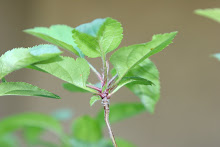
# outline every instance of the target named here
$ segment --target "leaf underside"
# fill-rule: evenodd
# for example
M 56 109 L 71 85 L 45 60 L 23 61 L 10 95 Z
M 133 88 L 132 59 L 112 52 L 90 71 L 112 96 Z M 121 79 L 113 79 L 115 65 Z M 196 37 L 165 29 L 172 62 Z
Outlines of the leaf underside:
M 6 82 L 4 83 L 0 83 L 0 96 L 14 95 L 31 96 L 39 96 L 43 97 L 52 98 L 60 99 L 60 97 L 50 92 L 43 89 L 41 89 L 36 86 L 34 86 L 30 84 L 22 82 Z
M 142 85 L 152 85 L 154 84 L 150 81 L 144 78 L 132 76 L 130 77 L 123 77 L 119 83 L 118 82 L 118 86 L 114 89 L 112 93 L 114 93 L 118 91 L 118 90 L 124 86 L 126 86 L 128 84 L 137 85 L 135 84 Z
M 141 101 L 149 112 L 153 113 L 155 108 L 155 106 L 159 99 L 160 95 L 160 88 L 159 73 L 155 65 L 149 59 L 145 59 L 145 60 L 137 65 L 128 72 L 126 76 L 138 76 L 142 78 L 150 80 L 153 84 L 154 85 L 148 85 L 132 84 L 127 84 L 126 87 L 128 87 L 133 93 L 139 97 Z
M 56 46 L 52 45 L 44 44 L 46 45 L 41 45 L 35 46 L 31 48 L 16 48 L 9 51 L 8 51 L 0 57 L 0 80 L 8 74 L 14 71 L 25 67 L 38 62 L 50 59 L 51 58 L 55 57 L 62 53 Z
M 75 44 L 73 39 L 72 36 L 72 32 L 73 28 L 69 26 L 65 25 L 53 25 L 48 28 L 46 27 L 37 27 L 30 29 L 24 30 L 24 32 L 25 32 L 32 35 L 42 39 L 56 45 L 68 50 L 74 53 L 79 56 L 83 56 L 83 55 L 80 49 L 78 49 L 76 44 Z

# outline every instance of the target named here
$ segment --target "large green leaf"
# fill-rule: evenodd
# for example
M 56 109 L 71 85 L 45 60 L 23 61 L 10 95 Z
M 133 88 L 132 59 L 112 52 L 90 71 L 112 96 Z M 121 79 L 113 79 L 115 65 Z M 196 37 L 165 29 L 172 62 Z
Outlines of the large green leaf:
M 145 60 L 137 65 L 128 72 L 126 76 L 138 76 L 142 78 L 147 79 L 153 82 L 155 84 L 151 85 L 148 85 L 132 84 L 127 84 L 126 86 L 136 95 L 141 99 L 141 101 L 149 112 L 153 113 L 154 111 L 155 105 L 158 101 L 160 96 L 160 86 L 159 77 L 159 73 L 155 65 L 149 59 L 145 59 Z
M 98 122 L 94 119 L 89 116 L 85 115 L 87 116 L 83 116 L 74 121 L 72 129 L 73 129 L 73 135 L 74 139 L 84 142 L 92 143 L 94 142 L 98 142 L 102 137 L 102 131 L 100 126 Z
M 116 83 L 117 83 L 125 76 L 127 72 L 144 60 L 154 54 L 161 51 L 171 43 L 175 36 L 176 36 L 177 32 L 172 32 L 170 33 L 161 34 L 155 35 L 153 36 L 152 41 L 148 42 L 149 43 L 134 45 L 130 46 L 121 48 L 114 53 L 113 54 L 110 59 L 110 60 L 117 72 L 119 77 Z
M 35 113 L 24 113 L 26 114 L 21 114 L 8 117 L 4 119 L 0 120 L 0 136 L 4 136 L 4 135 L 12 132 L 17 130 L 18 129 L 31 126 L 34 127 L 38 127 L 44 129 L 49 130 L 57 134 L 58 136 L 62 136 L 63 134 L 62 128 L 58 121 L 51 117 L 46 115 Z
M 89 24 L 84 25 L 84 29 L 78 29 L 73 30 L 73 37 L 75 41 L 75 42 L 85 55 L 89 57 L 93 58 L 101 56 L 105 56 L 105 54 L 117 48 L 119 45 L 123 37 L 122 32 L 123 34 L 123 30 L 120 23 L 119 22 L 115 20 L 110 18 L 108 18 L 104 19 L 98 20 Z M 89 28 L 92 30 L 85 30 L 85 28 Z M 94 24 L 98 24 L 97 27 L 94 27 Z
M 110 123 L 114 123 L 120 121 L 124 119 L 129 118 L 140 113 L 145 111 L 146 109 L 143 104 L 139 103 L 117 103 L 119 104 L 114 104 L 110 105 L 110 112 L 109 119 Z M 102 127 L 106 126 L 105 125 L 104 116 L 104 110 L 102 110 L 97 114 L 96 118 L 98 122 L 99 122 Z
M 217 53 L 212 56 L 214 57 L 220 61 L 220 53 Z
M 43 89 L 38 88 L 37 86 L 34 86 L 30 84 L 22 82 L 6 82 L 4 83 L 0 83 L 0 96 L 14 95 L 31 96 L 39 96 L 43 97 L 54 98 L 59 99 L 60 97 L 54 94 Z
M 213 8 L 211 9 L 201 9 L 195 10 L 195 13 L 202 16 L 209 18 L 216 21 L 220 23 L 220 8 Z
M 70 51 L 74 53 L 79 56 L 83 56 L 79 48 L 78 50 L 76 43 L 75 45 L 73 38 L 72 37 L 72 32 L 73 28 L 65 25 L 53 25 L 48 28 L 46 27 L 37 27 L 30 29 L 24 30 L 24 32 L 28 33 L 42 39 L 54 44 Z
M 57 56 L 62 53 L 56 46 L 47 44 L 45 45 L 41 45 L 35 46 L 31 48 L 18 48 L 8 51 L 0 57 L 0 79 L 7 75 L 8 74 L 14 71 L 25 67 L 34 63 L 35 63 L 49 59 L 53 57 Z
M 35 65 L 38 68 L 65 81 L 69 83 L 73 84 L 80 88 L 84 89 L 91 92 L 95 92 L 91 89 L 86 87 L 86 83 L 89 75 L 90 73 L 90 68 L 86 60 L 82 58 L 77 58 L 76 60 L 70 57 L 62 57 L 61 55 L 60 59 L 62 59 L 55 62 L 51 62 L 39 63 Z

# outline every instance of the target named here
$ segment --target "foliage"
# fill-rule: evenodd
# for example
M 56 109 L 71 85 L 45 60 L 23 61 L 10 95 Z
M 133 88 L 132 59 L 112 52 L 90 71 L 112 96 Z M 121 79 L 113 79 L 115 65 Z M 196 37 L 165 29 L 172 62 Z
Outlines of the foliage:
M 109 98 L 121 88 L 125 86 L 140 98 L 141 103 L 126 103 L 111 105 L 110 122 L 114 123 L 145 111 L 154 112 L 155 106 L 159 99 L 160 93 L 159 73 L 155 65 L 149 59 L 149 57 L 161 51 L 171 44 L 177 33 L 175 32 L 154 35 L 151 41 L 146 43 L 138 44 L 120 48 L 111 55 L 109 60 L 107 54 L 117 49 L 121 42 L 123 37 L 123 29 L 120 22 L 111 18 L 97 19 L 89 23 L 83 24 L 74 28 L 66 25 L 53 25 L 48 28 L 44 27 L 37 27 L 23 31 L 27 33 L 42 39 L 58 46 L 74 54 L 76 58 L 59 55 L 62 53 L 55 45 L 41 45 L 30 48 L 18 48 L 7 52 L 0 57 L 0 78 L 2 82 L 0 84 L 0 96 L 7 95 L 40 96 L 54 98 L 60 98 L 57 95 L 29 84 L 21 82 L 6 82 L 5 76 L 16 70 L 23 68 L 27 68 L 50 74 L 64 81 L 63 88 L 71 92 L 89 92 L 93 94 L 90 100 L 91 107 L 97 101 L 101 100 L 104 106 L 105 120 L 107 124 L 109 113 Z M 0 121 L 0 136 L 6 138 L 11 137 L 9 133 L 14 131 L 20 128 L 24 128 L 24 137 L 27 143 L 33 145 L 39 145 L 56 147 L 57 145 L 41 139 L 40 137 L 45 130 L 49 130 L 56 134 L 61 141 L 61 146 L 73 146 L 82 147 L 86 146 L 103 147 L 108 147 L 112 146 L 109 140 L 104 138 L 102 132 L 104 124 L 103 111 L 100 111 L 95 118 L 86 115 L 79 118 L 73 122 L 71 135 L 66 135 L 63 131 L 58 121 L 52 117 L 39 114 L 23 114 L 10 117 Z M 94 66 L 89 63 L 88 58 L 100 57 L 102 61 L 103 67 L 100 72 Z M 91 69 L 99 79 L 95 85 L 88 81 Z M 134 145 L 122 139 L 116 139 L 119 146 L 133 147 Z M 110 62 L 114 67 L 110 70 Z
M 89 23 L 83 24 L 75 28 L 64 25 L 53 25 L 48 28 L 42 27 L 37 27 L 25 30 L 28 33 L 52 43 L 72 52 L 77 56 L 76 60 L 70 57 L 64 57 L 60 56 L 60 60 L 53 62 L 34 65 L 34 69 L 46 72 L 55 76 L 69 83 L 62 84 L 65 89 L 66 89 L 72 92 L 90 92 L 96 95 L 101 96 L 104 91 L 110 97 L 118 90 L 125 85 L 141 99 L 141 101 L 149 112 L 153 112 L 155 105 L 159 99 L 159 93 L 160 89 L 158 72 L 154 64 L 148 65 L 143 65 L 146 61 L 152 62 L 146 59 L 150 57 L 150 56 L 161 51 L 171 43 L 177 33 L 176 32 L 154 35 L 151 41 L 146 43 L 128 46 L 129 47 L 123 47 L 119 49 L 110 56 L 110 61 L 113 65 L 115 72 L 111 79 L 108 74 L 108 61 L 106 58 L 106 54 L 116 49 L 119 45 L 123 37 L 123 30 L 120 22 L 111 18 L 105 18 L 103 19 L 97 19 Z M 103 64 L 103 73 L 100 74 L 85 58 L 86 56 L 92 58 L 101 57 Z M 99 78 L 102 86 L 98 87 L 94 84 L 89 84 L 88 78 L 91 68 Z M 98 98 L 93 97 L 90 103 L 93 104 Z M 143 66 L 145 72 L 141 72 L 141 66 Z M 141 87 L 139 91 L 135 90 L 137 87 Z M 140 73 L 133 71 L 138 69 Z
M 0 120 L 0 146 L 9 147 L 15 147 L 19 146 L 20 142 L 18 141 L 18 137 L 15 133 L 20 130 L 24 143 L 28 146 L 56 147 L 62 146 L 63 147 L 81 147 L 86 146 L 93 147 L 91 146 L 98 147 L 112 147 L 111 143 L 109 139 L 104 138 L 103 133 L 103 123 L 99 115 L 104 112 L 101 109 L 97 116 L 93 118 L 90 116 L 86 115 L 76 118 L 72 123 L 72 128 L 71 134 L 67 134 L 62 130 L 61 123 L 63 120 L 56 116 L 52 115 L 48 115 L 37 113 L 26 113 L 14 115 Z M 130 117 L 132 114 L 130 112 L 140 113 L 144 111 L 144 106 L 142 110 L 141 109 L 137 109 L 139 104 L 127 103 L 129 104 L 118 104 L 112 105 L 111 109 L 113 116 L 118 117 L 111 122 L 115 123 L 119 121 Z M 56 144 L 41 137 L 43 135 L 48 131 L 53 133 L 61 141 L 57 144 Z M 135 145 L 121 138 L 117 138 L 118 145 L 123 147 L 134 147 Z M 59 113 L 58 109 L 56 112 L 57 113 L 64 115 L 68 114 L 69 117 L 66 117 L 66 121 L 72 118 L 69 111 L 61 109 Z M 128 109 L 130 106 L 130 111 Z
M 40 45 L 29 48 L 16 48 L 9 51 L 8 51 L 0 57 L 0 78 L 2 81 L 2 83 L 0 83 L 0 96 L 13 95 L 34 96 L 39 96 L 53 98 L 60 98 L 60 97 L 54 94 L 43 89 L 41 89 L 36 86 L 34 86 L 30 84 L 22 82 L 8 82 L 5 80 L 5 76 L 6 76 L 12 72 L 18 70 L 22 68 L 27 68 L 34 64 L 37 64 L 43 61 L 45 61 L 49 60 L 58 56 L 62 53 L 56 46 L 52 45 L 44 44 L 46 45 Z

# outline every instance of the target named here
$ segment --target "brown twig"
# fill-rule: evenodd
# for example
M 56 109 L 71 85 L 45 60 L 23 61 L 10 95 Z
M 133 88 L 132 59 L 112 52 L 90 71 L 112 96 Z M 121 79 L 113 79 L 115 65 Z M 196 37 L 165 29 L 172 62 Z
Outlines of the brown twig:
M 110 113 L 109 106 L 109 99 L 106 97 L 105 96 L 102 100 L 102 103 L 104 107 L 104 117 L 109 133 L 110 137 L 114 146 L 114 147 L 118 147 L 115 140 L 113 132 L 110 125 L 109 118 L 109 111 Z

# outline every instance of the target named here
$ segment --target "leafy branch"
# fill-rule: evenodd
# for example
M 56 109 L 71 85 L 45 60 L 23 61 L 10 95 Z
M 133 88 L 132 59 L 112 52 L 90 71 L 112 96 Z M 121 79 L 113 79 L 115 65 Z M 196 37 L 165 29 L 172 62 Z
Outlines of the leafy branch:
M 40 96 L 58 98 L 53 94 L 28 84 L 18 83 L 6 83 L 4 77 L 14 71 L 23 68 L 27 68 L 50 74 L 66 82 L 63 86 L 66 89 L 73 92 L 89 92 L 93 94 L 93 96 L 90 101 L 91 106 L 97 101 L 101 99 L 104 109 L 104 117 L 110 136 L 115 147 L 117 146 L 110 124 L 109 116 L 110 109 L 109 102 L 113 94 L 117 92 L 121 87 L 126 86 L 136 95 L 140 98 L 142 103 L 149 112 L 153 112 L 156 104 L 159 99 L 160 88 L 158 71 L 156 67 L 148 58 L 153 55 L 161 51 L 169 45 L 177 34 L 176 32 L 154 35 L 150 42 L 120 48 L 111 55 L 110 59 L 106 58 L 106 54 L 115 50 L 121 42 L 123 37 L 123 29 L 119 21 L 109 18 L 102 19 L 97 19 L 89 23 L 83 24 L 75 28 L 64 25 L 53 25 L 49 28 L 43 27 L 37 27 L 23 31 L 40 38 L 65 49 L 70 52 L 74 53 L 77 57 L 76 59 L 69 57 L 60 55 L 61 53 L 57 47 L 52 45 L 42 45 L 27 49 L 24 48 L 14 49 L 5 53 L 0 59 L 0 65 L 2 65 L 0 69 L 0 79 L 2 79 L 0 95 L 15 95 Z M 100 74 L 98 71 L 93 65 L 91 65 L 86 57 L 91 58 L 101 57 L 103 67 Z M 88 80 L 91 68 L 98 78 L 99 85 L 91 84 Z M 110 62 L 113 66 L 113 69 L 110 69 Z

